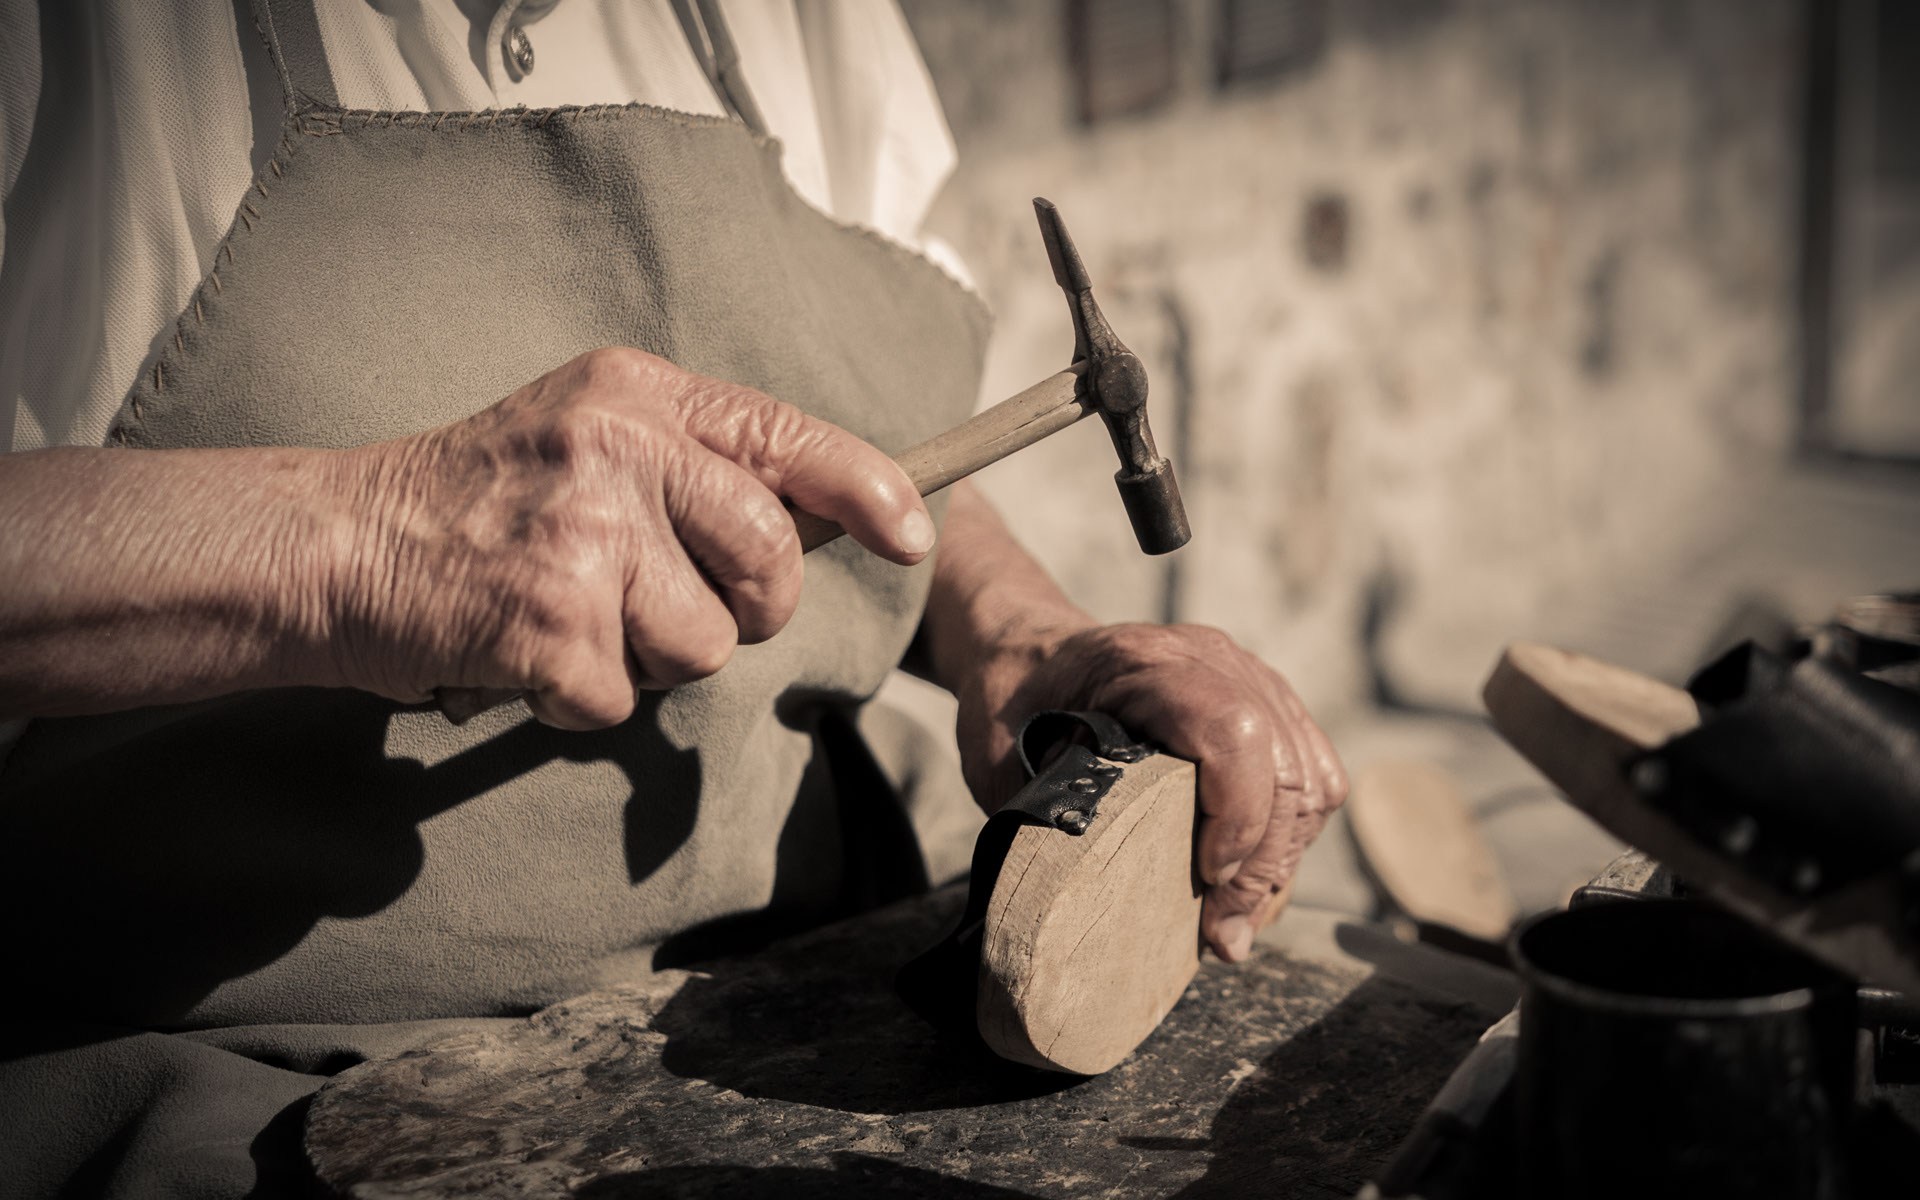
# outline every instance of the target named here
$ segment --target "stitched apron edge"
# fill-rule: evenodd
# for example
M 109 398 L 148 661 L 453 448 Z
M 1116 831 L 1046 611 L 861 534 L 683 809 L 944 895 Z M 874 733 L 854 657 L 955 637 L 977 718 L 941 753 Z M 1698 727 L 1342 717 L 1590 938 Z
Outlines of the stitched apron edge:
M 877 242 L 893 253 L 932 270 L 972 301 L 990 328 L 995 318 L 987 300 L 971 285 L 917 247 L 869 225 L 840 218 L 820 208 L 796 188 L 783 168 L 784 144 L 779 138 L 758 133 L 731 116 L 690 112 L 636 101 L 534 108 L 519 106 L 473 110 L 406 110 L 349 108 L 315 104 L 304 106 L 289 115 L 292 120 L 338 121 L 343 133 L 348 119 L 359 120 L 358 130 L 427 126 L 436 130 L 451 126 L 462 132 L 478 126 L 490 129 L 499 123 L 544 125 L 555 117 L 601 119 L 635 112 L 690 128 L 736 127 L 762 154 L 770 157 L 786 190 L 808 210 L 833 227 Z
M 229 263 L 235 260 L 233 246 L 240 234 L 253 232 L 253 223 L 266 219 L 252 201 L 256 193 L 263 204 L 271 199 L 266 185 L 269 175 L 279 176 L 279 161 L 294 157 L 294 135 L 331 136 L 347 134 L 349 117 L 361 120 L 358 130 L 425 127 L 463 132 L 479 127 L 490 130 L 504 118 L 510 125 L 543 125 L 555 119 L 607 119 L 633 112 L 688 128 L 736 128 L 770 162 L 783 187 L 805 210 L 834 229 L 872 241 L 893 257 L 923 272 L 929 270 L 965 298 L 979 323 L 983 347 L 996 321 L 992 308 L 975 288 L 921 250 L 868 225 L 841 220 L 819 208 L 795 188 L 783 167 L 784 147 L 778 138 L 757 134 L 731 117 L 694 113 L 638 102 L 462 111 L 352 109 L 313 105 L 289 111 L 283 119 L 280 141 L 240 195 L 229 228 L 212 250 L 208 269 L 189 294 L 173 324 L 174 337 L 155 336 L 158 352 L 144 359 L 102 441 L 102 446 L 126 446 L 128 417 L 140 424 L 142 393 L 164 391 L 168 370 L 186 352 L 184 341 L 189 313 L 202 322 L 209 285 L 216 297 L 221 291 L 218 275 L 223 254 Z

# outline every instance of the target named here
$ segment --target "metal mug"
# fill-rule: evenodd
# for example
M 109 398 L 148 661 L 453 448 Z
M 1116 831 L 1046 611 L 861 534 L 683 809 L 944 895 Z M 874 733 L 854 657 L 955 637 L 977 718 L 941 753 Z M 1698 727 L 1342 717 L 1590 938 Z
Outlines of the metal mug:
M 1528 1197 L 1729 1196 L 1827 1200 L 1844 1196 L 1856 1045 L 1853 983 L 1725 912 L 1693 900 L 1602 902 L 1537 918 L 1515 931 L 1510 946 L 1524 985 L 1516 1082 L 1519 1195 Z

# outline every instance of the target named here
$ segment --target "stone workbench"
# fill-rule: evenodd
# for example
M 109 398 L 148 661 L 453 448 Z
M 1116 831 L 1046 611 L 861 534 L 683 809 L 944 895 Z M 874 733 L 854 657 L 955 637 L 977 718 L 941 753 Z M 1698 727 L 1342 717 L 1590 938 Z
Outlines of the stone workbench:
M 1370 936 L 1385 961 L 1399 951 L 1355 925 L 1338 930 L 1343 950 L 1267 943 L 1238 968 L 1208 960 L 1170 1018 L 1128 1061 L 1097 1079 L 1059 1076 L 1003 1064 L 969 1041 L 937 1034 L 904 1006 L 891 987 L 895 969 L 949 928 L 965 896 L 951 888 L 695 971 L 665 971 L 644 986 L 598 991 L 547 1009 L 506 1030 L 466 1034 L 342 1073 L 317 1096 L 307 1123 L 307 1152 L 320 1178 L 339 1193 L 368 1197 L 540 1196 L 947 1197 L 1207 1196 L 1350 1197 L 1391 1152 L 1479 1033 L 1505 1010 L 1499 997 L 1409 984 L 1354 957 Z

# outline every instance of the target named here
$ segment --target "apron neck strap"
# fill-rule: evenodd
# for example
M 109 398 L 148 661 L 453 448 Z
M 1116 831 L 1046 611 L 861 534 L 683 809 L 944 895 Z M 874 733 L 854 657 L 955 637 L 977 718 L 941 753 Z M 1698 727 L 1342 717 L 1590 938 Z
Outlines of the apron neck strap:
M 256 27 L 266 44 L 281 81 L 284 102 L 290 112 L 317 107 L 339 108 L 339 99 L 327 60 L 312 0 L 250 0 Z
M 755 134 L 768 136 L 767 126 L 741 70 L 737 48 L 717 0 L 672 0 L 672 7 L 696 59 L 700 64 L 722 105 Z

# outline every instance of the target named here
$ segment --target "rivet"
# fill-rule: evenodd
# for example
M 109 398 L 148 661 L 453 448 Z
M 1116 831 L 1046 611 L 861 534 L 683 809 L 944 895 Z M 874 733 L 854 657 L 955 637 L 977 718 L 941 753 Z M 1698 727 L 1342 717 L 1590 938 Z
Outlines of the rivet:
M 1750 816 L 1741 815 L 1730 825 L 1721 837 L 1721 846 L 1728 853 L 1735 856 L 1744 856 L 1752 848 L 1758 832 L 1757 822 Z
M 1056 824 L 1061 828 L 1071 833 L 1076 834 L 1083 833 L 1090 823 L 1086 813 L 1076 809 L 1069 809 L 1061 812 L 1056 819 Z
M 1643 795 L 1655 795 L 1665 790 L 1668 780 L 1668 772 L 1665 763 L 1659 759 L 1645 758 L 1634 764 L 1630 773 L 1630 781 L 1633 787 Z
M 1790 879 L 1790 886 L 1797 892 L 1808 895 L 1820 885 L 1821 871 L 1819 864 L 1812 860 L 1804 860 L 1793 869 Z
M 1099 790 L 1099 784 L 1094 778 L 1084 776 L 1071 780 L 1067 786 L 1073 792 L 1084 794 L 1088 794 Z
M 523 77 L 529 74 L 533 68 L 535 59 L 534 52 L 530 39 L 522 27 L 516 25 L 509 28 L 504 38 L 503 50 L 505 58 L 516 69 L 516 77 Z

